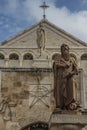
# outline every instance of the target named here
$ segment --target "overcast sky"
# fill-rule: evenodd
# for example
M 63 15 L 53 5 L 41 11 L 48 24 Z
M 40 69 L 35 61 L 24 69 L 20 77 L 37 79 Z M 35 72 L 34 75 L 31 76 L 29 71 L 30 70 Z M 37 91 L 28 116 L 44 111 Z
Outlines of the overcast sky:
M 5 40 L 17 34 L 25 29 L 30 27 L 30 26 L 35 24 L 41 20 L 42 19 L 43 11 L 39 7 L 43 2 L 43 0 L 0 0 L 0 42 Z M 87 0 L 45 0 L 46 2 L 46 3 L 51 7 L 47 9 L 46 13 L 48 21 L 49 21 L 71 34 L 80 39 L 86 42 L 87 42 Z

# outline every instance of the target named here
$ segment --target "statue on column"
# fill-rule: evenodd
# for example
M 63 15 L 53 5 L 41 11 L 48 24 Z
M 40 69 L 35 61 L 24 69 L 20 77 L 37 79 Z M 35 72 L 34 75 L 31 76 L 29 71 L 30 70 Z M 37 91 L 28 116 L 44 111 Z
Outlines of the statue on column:
M 55 60 L 53 64 L 54 80 L 54 95 L 56 103 L 56 108 L 58 108 L 64 110 L 76 110 L 80 107 L 79 103 L 78 103 L 76 98 L 77 88 L 77 82 L 75 76 L 76 75 L 78 75 L 77 65 L 76 60 L 72 57 L 70 56 L 69 51 L 69 46 L 65 44 L 64 43 L 61 47 L 61 54 L 60 58 L 57 58 L 57 60 Z
M 39 28 L 37 30 L 37 43 L 38 47 L 40 50 L 44 50 L 45 48 L 45 30 L 43 28 L 42 24 L 40 22 Z

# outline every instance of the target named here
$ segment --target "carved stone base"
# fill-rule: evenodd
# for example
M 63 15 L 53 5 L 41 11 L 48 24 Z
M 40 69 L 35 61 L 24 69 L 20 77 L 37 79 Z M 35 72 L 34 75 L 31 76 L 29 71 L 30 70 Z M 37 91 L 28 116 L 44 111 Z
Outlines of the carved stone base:
M 65 114 L 72 115 L 73 114 L 78 115 L 82 115 L 82 111 L 78 110 L 73 110 L 75 111 L 67 110 L 69 111 L 65 110 L 64 110 L 60 112 L 62 113 L 60 114 Z
M 72 114 L 71 115 L 73 114 L 78 115 L 82 115 L 82 111 L 80 110 L 72 110 L 74 111 L 70 110 L 61 110 L 60 108 L 56 108 L 55 110 L 54 108 L 53 114 L 70 114 L 68 115 Z
M 83 125 L 87 125 L 87 115 L 83 115 L 71 114 L 54 114 L 52 115 L 50 120 L 51 124 L 70 124 L 77 125 L 78 124 Z
M 50 123 L 50 129 L 53 130 L 87 130 L 86 127 L 87 129 L 86 124 L 87 126 L 87 115 L 74 114 L 77 113 L 72 111 L 72 115 L 70 112 L 69 114 L 69 110 L 67 115 L 67 111 L 62 111 L 65 113 L 63 114 L 56 113 L 51 116 Z
M 62 124 L 60 125 L 56 124 L 52 126 L 51 125 L 51 130 L 82 130 L 83 126 L 77 125 L 66 124 Z

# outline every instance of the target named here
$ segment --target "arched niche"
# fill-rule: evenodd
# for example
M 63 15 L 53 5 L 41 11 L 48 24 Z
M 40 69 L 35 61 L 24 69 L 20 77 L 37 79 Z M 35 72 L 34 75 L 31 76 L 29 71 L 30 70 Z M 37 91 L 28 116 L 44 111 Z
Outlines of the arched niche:
M 22 130 L 48 130 L 48 124 L 43 122 L 35 122 L 37 123 L 33 123 L 29 125 L 28 125 L 21 129 Z
M 24 53 L 23 60 L 33 60 L 33 55 L 30 53 L 26 53 L 25 55 Z
M 81 56 L 81 60 L 87 60 L 87 53 L 86 53 Z
M 0 60 L 4 60 L 5 58 L 5 57 L 1 52 L 0 54 Z
M 18 54 L 14 53 L 13 53 L 9 55 L 9 60 L 19 60 L 19 58 Z
M 60 54 L 58 53 L 56 53 L 52 55 L 52 60 L 56 60 L 56 59 L 60 58 Z

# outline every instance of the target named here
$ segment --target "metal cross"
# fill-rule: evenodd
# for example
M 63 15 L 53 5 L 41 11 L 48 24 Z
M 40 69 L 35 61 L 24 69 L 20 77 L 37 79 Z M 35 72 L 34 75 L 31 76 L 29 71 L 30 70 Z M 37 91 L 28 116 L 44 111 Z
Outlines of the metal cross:
M 43 18 L 45 19 L 46 18 L 45 11 L 48 7 L 49 8 L 48 4 L 47 6 L 45 1 L 44 3 L 43 1 L 43 4 L 39 7 L 43 9 Z

